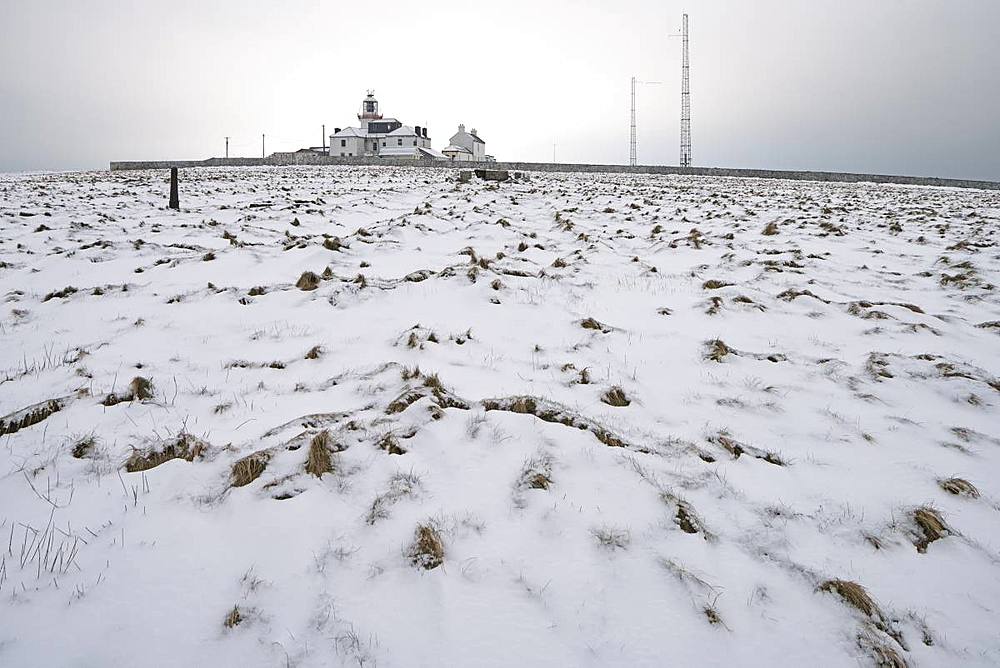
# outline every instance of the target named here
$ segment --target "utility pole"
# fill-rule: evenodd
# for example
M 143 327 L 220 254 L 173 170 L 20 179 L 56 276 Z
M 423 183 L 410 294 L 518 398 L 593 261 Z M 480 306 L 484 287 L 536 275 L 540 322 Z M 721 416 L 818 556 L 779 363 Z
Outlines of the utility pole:
M 228 137 L 225 137 L 225 156 L 227 160 L 229 157 L 229 141 L 230 137 L 226 136 Z
M 692 163 L 691 133 L 690 124 L 691 119 L 690 104 L 689 73 L 689 47 L 688 24 L 688 16 L 685 12 L 683 16 L 682 37 L 682 46 L 683 50 L 682 61 L 681 121 L 680 150 L 680 167 L 690 167 Z
M 262 159 L 266 157 L 265 150 L 265 134 L 262 134 Z
M 323 124 L 322 127 L 322 141 L 321 145 L 324 152 L 326 151 L 326 145 L 325 143 L 326 139 L 325 124 Z
M 557 146 L 554 142 L 552 146 L 553 148 L 553 155 L 552 162 L 555 163 L 556 163 L 556 146 Z
M 630 136 L 630 166 L 635 167 L 637 163 L 637 147 L 636 124 L 636 110 L 635 101 L 636 77 L 631 77 L 631 113 Z

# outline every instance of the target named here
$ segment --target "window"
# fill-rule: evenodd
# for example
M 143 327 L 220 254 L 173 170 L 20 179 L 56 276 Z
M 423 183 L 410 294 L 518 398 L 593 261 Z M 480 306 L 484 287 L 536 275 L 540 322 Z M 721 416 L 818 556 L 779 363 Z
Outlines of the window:
M 417 146 L 417 141 L 415 138 L 413 141 L 413 146 Z
M 348 155 L 349 157 L 353 157 L 353 153 L 351 152 L 349 152 Z
M 345 157 L 345 153 L 343 152 L 341 152 L 340 155 L 340 157 Z
M 382 143 L 382 147 L 386 147 L 386 141 L 383 140 Z
M 398 146 L 402 146 L 402 139 L 400 138 L 398 139 L 397 140 Z
M 341 147 L 346 147 L 346 141 L 347 140 L 343 139 L 341 141 Z

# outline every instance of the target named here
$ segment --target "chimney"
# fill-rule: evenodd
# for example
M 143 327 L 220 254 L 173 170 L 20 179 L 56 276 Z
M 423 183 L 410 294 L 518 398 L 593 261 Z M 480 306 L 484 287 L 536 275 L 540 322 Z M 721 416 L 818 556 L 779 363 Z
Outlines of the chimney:
M 474 128 L 471 129 L 471 133 L 472 135 L 476 135 L 478 134 L 476 129 Z
M 427 129 L 425 125 L 422 130 L 423 130 L 423 137 L 426 138 L 428 137 L 427 133 Z
M 465 125 L 463 124 L 459 124 L 458 129 L 458 130 L 460 133 L 464 133 L 465 131 Z
M 334 129 L 334 134 L 336 134 L 340 132 L 341 130 L 341 128 L 337 127 L 335 128 Z
M 421 136 L 421 126 L 416 126 L 414 127 L 416 136 L 419 137 Z

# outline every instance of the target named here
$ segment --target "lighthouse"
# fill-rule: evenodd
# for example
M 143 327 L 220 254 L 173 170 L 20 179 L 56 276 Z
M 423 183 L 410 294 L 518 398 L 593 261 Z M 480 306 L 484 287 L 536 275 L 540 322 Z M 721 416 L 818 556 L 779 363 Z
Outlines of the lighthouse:
M 370 89 L 362 102 L 361 109 L 357 116 L 363 130 L 367 132 L 369 123 L 374 120 L 380 120 L 383 118 L 379 111 L 379 104 L 374 95 L 374 91 Z

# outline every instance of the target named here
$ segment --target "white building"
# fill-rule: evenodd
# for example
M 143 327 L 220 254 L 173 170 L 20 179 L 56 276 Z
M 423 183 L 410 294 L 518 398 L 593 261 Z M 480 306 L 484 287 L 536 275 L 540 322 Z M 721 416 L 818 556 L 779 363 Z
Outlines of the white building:
M 485 151 L 485 142 L 477 135 L 477 131 L 474 127 L 470 132 L 466 132 L 465 125 L 460 123 L 457 133 L 451 137 L 449 145 L 442 152 L 448 159 L 456 161 L 468 161 L 483 162 L 488 160 Z
M 334 133 L 330 135 L 329 155 L 335 157 L 381 157 L 420 159 L 445 159 L 444 155 L 431 148 L 431 140 L 425 127 L 404 125 L 395 118 L 385 118 L 379 113 L 378 102 L 374 96 L 373 91 L 369 91 L 362 104 L 358 117 L 361 127 L 336 128 Z

